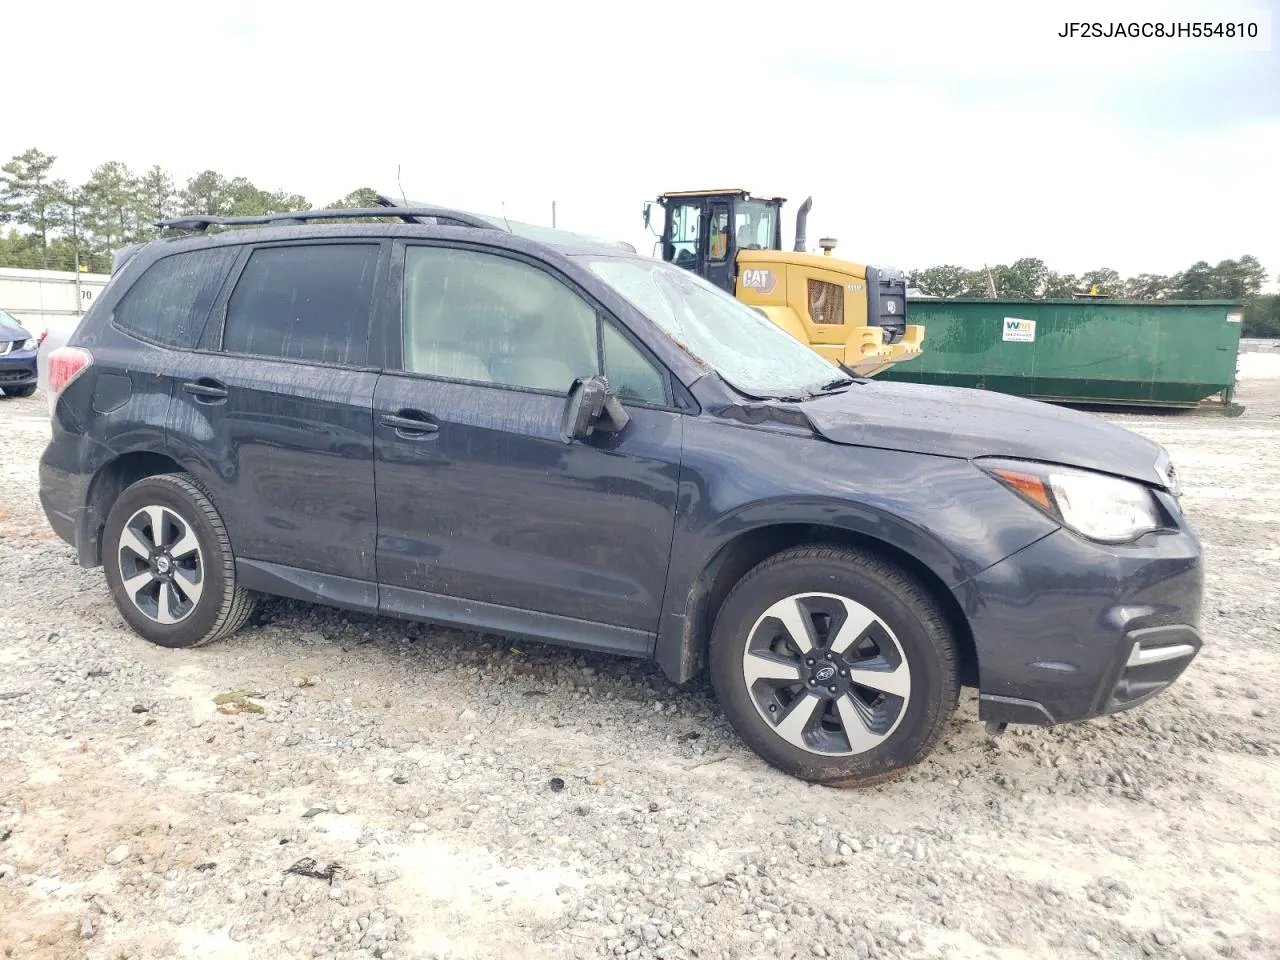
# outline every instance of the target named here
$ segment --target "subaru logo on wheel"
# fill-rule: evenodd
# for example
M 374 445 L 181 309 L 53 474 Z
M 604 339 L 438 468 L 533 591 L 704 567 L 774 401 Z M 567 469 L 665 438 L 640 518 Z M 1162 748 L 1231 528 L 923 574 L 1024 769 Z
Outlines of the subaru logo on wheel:
M 834 666 L 826 665 L 815 672 L 815 679 L 820 682 L 826 682 L 835 676 L 836 670 Z

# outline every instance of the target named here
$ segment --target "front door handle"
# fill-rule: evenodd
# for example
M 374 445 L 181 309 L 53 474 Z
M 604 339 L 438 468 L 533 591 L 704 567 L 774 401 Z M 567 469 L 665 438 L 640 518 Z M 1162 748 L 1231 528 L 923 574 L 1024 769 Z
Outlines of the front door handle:
M 203 378 L 193 382 L 185 382 L 182 387 L 184 392 L 194 397 L 197 402 L 208 404 L 218 403 L 226 400 L 228 396 L 227 388 L 219 382 L 210 378 Z
M 412 410 L 402 410 L 395 414 L 387 414 L 380 417 L 380 422 L 385 426 L 395 429 L 397 435 L 407 439 L 418 438 L 438 432 L 439 428 L 438 424 L 428 419 L 428 415 L 420 411 Z

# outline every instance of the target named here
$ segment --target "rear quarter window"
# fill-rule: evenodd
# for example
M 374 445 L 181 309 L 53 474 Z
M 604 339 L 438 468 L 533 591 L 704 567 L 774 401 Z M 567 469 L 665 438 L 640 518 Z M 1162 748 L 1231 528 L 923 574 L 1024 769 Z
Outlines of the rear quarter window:
M 165 345 L 189 349 L 195 347 L 220 288 L 236 256 L 235 247 L 217 247 L 174 254 L 160 259 L 147 268 L 122 298 L 113 311 L 113 321 L 117 327 L 142 339 Z

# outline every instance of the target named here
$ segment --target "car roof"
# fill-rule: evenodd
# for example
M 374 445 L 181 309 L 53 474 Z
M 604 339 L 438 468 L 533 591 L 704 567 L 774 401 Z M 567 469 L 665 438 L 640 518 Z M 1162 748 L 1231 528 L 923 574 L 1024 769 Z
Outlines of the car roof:
M 365 238 L 370 239 L 422 237 L 460 241 L 496 241 L 497 246 L 542 257 L 557 258 L 602 257 L 645 260 L 653 259 L 631 248 L 570 234 L 562 235 L 553 243 L 487 225 L 480 227 L 422 223 L 375 223 L 351 222 L 352 218 L 313 223 L 278 219 L 250 224 L 229 222 L 239 218 L 211 218 L 182 218 L 168 227 L 176 231 L 147 242 L 118 249 L 113 259 L 112 273 L 116 274 L 145 251 L 146 255 L 139 262 L 150 262 L 169 254 L 208 247 L 252 243 L 274 243 L 315 238 Z M 357 210 L 367 216 L 386 215 L 386 210 Z M 207 230 L 208 226 L 229 227 L 234 229 Z
M 554 248 L 564 254 L 608 253 L 636 253 L 635 246 L 623 241 L 609 241 L 593 236 L 450 208 L 424 204 L 398 205 L 384 197 L 378 197 L 383 206 L 365 208 L 308 210 L 238 217 L 211 215 L 186 215 L 159 221 L 156 226 L 188 236 L 217 237 L 227 230 L 240 234 L 243 229 L 254 228 L 253 242 L 311 235 L 315 232 L 330 233 L 325 227 L 346 222 L 343 232 L 375 235 L 386 232 L 387 223 L 360 223 L 373 218 L 400 218 L 406 226 L 449 227 L 497 232 Z M 130 259 L 143 245 L 118 250 L 113 272 Z M 396 233 L 413 235 L 416 231 L 395 230 Z M 248 238 L 239 235 L 233 242 L 246 242 Z M 176 239 L 170 234 L 159 239 Z M 304 228 L 308 232 L 301 234 L 295 232 Z M 220 228 L 211 234 L 210 228 Z
M 564 256 L 606 255 L 640 257 L 632 244 L 621 241 L 609 241 L 593 236 L 431 205 L 399 206 L 384 197 L 377 198 L 387 205 L 371 208 L 346 208 L 298 211 L 239 217 L 193 214 L 157 221 L 156 226 L 166 231 L 154 240 L 120 247 L 113 255 L 112 274 L 116 274 L 144 248 L 158 257 L 177 249 L 190 249 L 208 245 L 273 242 L 316 236 L 413 236 L 417 235 L 440 236 L 439 230 L 451 230 L 445 235 L 452 239 L 466 239 L 466 230 L 494 232 L 525 243 L 503 244 L 514 249 L 549 248 Z M 384 222 L 389 218 L 400 218 L 403 224 Z M 380 217 L 380 223 L 360 222 Z

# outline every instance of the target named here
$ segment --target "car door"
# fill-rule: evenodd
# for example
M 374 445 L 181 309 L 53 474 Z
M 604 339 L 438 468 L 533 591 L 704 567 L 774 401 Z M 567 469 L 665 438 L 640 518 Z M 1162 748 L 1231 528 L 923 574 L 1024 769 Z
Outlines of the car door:
M 394 256 L 393 283 L 401 285 L 402 325 L 396 328 L 399 355 L 379 381 L 374 401 L 378 523 L 377 565 L 382 607 L 390 612 L 465 623 L 603 649 L 648 654 L 659 616 L 674 524 L 684 418 L 671 404 L 669 376 L 570 282 L 544 264 L 496 249 L 466 244 L 408 243 Z M 602 348 L 611 353 L 631 386 L 621 396 L 632 419 L 621 435 L 564 443 L 559 435 L 566 394 L 574 379 L 599 372 Z
M 377 527 L 373 469 L 373 395 L 378 373 L 367 357 L 378 277 L 387 270 L 390 244 L 372 239 L 264 244 L 246 246 L 205 330 L 201 350 L 187 354 L 182 375 L 177 381 L 169 418 L 169 444 L 176 458 L 208 488 L 223 517 L 247 586 L 368 607 L 376 606 L 375 540 Z

